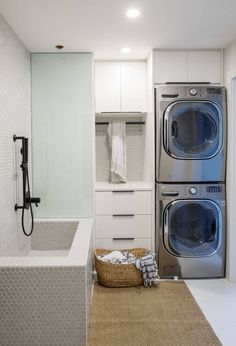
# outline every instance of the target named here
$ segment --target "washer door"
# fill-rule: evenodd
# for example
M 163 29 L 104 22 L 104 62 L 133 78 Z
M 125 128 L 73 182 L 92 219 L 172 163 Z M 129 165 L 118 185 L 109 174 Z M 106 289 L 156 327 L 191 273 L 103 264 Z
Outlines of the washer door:
M 222 122 L 222 113 L 220 108 L 215 103 L 206 101 L 177 101 L 167 107 L 164 118 L 165 119 L 164 134 L 164 147 L 168 154 L 175 158 L 182 159 L 207 159 L 211 158 L 217 154 L 221 148 L 223 139 L 222 135 L 223 131 Z
M 222 214 L 221 210 L 217 204 L 210 200 L 177 200 L 168 204 L 164 211 L 164 244 L 168 252 L 169 252 L 173 255 L 181 257 L 203 257 L 212 255 L 217 251 L 220 245 L 222 237 Z

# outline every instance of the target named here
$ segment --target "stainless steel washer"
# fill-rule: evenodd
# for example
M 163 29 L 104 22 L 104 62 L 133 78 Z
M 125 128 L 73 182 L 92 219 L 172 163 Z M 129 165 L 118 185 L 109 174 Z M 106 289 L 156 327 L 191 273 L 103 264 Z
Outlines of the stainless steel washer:
M 226 101 L 225 90 L 223 87 L 206 85 L 199 86 L 189 85 L 163 85 L 156 88 L 156 172 L 156 181 L 161 182 L 208 182 L 212 181 L 225 182 L 226 143 Z
M 224 277 L 225 271 L 225 188 L 223 184 L 213 184 L 156 184 L 156 247 L 158 251 L 159 272 L 161 277 L 170 278 L 176 277 L 183 278 L 209 278 Z

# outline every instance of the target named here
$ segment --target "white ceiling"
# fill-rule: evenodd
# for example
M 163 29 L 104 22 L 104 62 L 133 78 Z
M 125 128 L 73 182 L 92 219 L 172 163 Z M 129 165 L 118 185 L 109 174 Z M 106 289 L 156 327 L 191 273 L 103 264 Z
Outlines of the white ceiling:
M 52 52 L 57 50 L 53 46 L 60 43 L 65 46 L 64 51 L 90 51 L 95 53 L 95 57 L 99 59 L 145 59 L 152 48 L 223 48 L 236 39 L 236 0 L 230 0 L 0 0 L 0 11 L 29 50 L 33 52 Z M 127 19 L 124 14 L 128 8 L 139 8 L 142 13 L 141 17 L 134 20 Z M 131 47 L 132 52 L 126 55 L 120 53 L 120 47 Z

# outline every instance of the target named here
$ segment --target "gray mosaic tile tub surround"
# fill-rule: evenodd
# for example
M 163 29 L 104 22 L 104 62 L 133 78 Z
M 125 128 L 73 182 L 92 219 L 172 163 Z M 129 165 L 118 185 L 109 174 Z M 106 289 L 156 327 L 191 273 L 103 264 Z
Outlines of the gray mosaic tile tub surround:
M 59 221 L 61 222 L 43 221 L 39 221 L 39 220 L 35 222 L 35 228 L 33 233 L 31 237 L 31 250 L 55 250 L 70 249 L 76 230 L 78 226 L 78 221 Z
M 90 308 L 92 285 L 92 255 L 93 245 L 91 232 L 89 251 L 86 266 L 27 267 L 0 267 L 0 274 L 0 346 L 44 346 L 48 345 L 53 346 L 87 346 L 89 316 Z

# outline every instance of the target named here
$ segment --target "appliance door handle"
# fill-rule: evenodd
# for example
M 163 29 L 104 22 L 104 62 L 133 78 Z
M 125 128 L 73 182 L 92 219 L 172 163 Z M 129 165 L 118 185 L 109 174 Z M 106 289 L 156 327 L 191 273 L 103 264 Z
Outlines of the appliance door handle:
M 168 220 L 169 222 L 169 209 L 171 205 L 170 203 L 170 206 L 165 209 L 163 220 L 164 225 L 163 236 L 164 242 L 164 246 L 168 252 L 172 255 L 176 256 L 176 253 L 174 252 L 174 248 L 173 251 L 170 247 L 169 242 Z
M 168 241 L 168 216 L 169 212 L 168 211 L 168 207 L 165 211 L 164 218 L 164 234 L 165 241 L 166 243 L 166 239 Z M 169 243 L 167 242 L 167 244 Z
M 216 225 L 215 221 L 213 221 L 211 226 L 210 235 L 209 241 L 211 241 L 209 242 L 215 241 L 216 237 Z
M 178 136 L 178 125 L 176 121 L 173 121 L 171 125 L 171 132 L 172 138 L 177 138 Z
M 163 133 L 164 145 L 168 152 L 169 150 L 169 141 L 168 126 L 168 120 L 166 117 L 164 120 L 164 127 L 163 131 L 164 129 Z
M 205 212 L 206 214 L 205 216 L 207 221 L 206 230 L 206 237 L 205 241 L 210 242 L 212 242 L 216 240 L 216 236 L 217 230 L 216 220 L 214 218 L 212 221 L 212 212 L 210 210 L 206 210 Z

